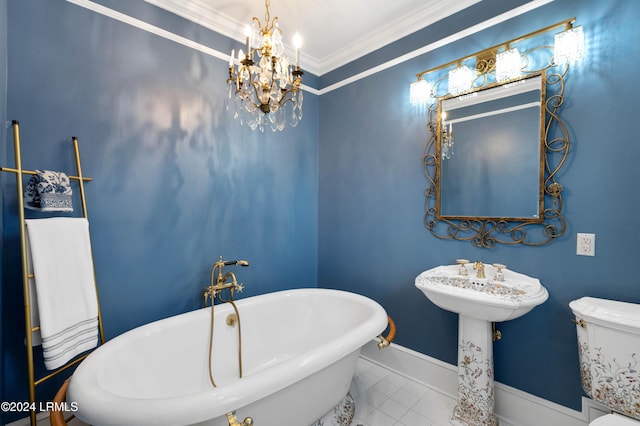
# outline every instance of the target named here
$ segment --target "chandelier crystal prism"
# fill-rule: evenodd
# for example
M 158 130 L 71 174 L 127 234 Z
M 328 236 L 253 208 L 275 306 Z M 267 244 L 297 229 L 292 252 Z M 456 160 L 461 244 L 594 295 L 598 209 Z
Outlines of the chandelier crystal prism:
M 278 16 L 271 19 L 269 11 L 270 1 L 266 0 L 264 22 L 253 16 L 252 24 L 245 29 L 246 43 L 246 55 L 241 49 L 238 53 L 236 66 L 235 50 L 232 50 L 229 62 L 229 76 L 227 80 L 227 110 L 232 102 L 234 106 L 234 117 L 254 130 L 264 131 L 264 127 L 270 127 L 273 132 L 283 130 L 287 123 L 294 128 L 302 118 L 303 93 L 301 89 L 303 72 L 299 66 L 299 49 L 303 40 L 297 33 L 293 39 L 295 50 L 295 66 L 291 64 L 286 56 L 283 41 L 283 34 L 278 22 Z

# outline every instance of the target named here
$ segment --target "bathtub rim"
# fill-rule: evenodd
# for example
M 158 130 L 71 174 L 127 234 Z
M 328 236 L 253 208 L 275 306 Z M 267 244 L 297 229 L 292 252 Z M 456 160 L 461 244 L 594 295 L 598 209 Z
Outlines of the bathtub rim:
M 161 398 L 148 398 L 122 397 L 104 389 L 99 382 L 99 364 L 117 349 L 117 345 L 127 343 L 127 339 L 133 339 L 144 333 L 156 332 L 167 322 L 177 318 L 198 315 L 211 308 L 202 308 L 158 320 L 135 328 L 116 337 L 90 355 L 78 368 L 72 377 L 68 392 L 69 400 L 77 401 L 80 411 L 77 416 L 82 420 L 93 422 L 97 419 L 107 418 L 115 424 L 130 420 L 129 413 L 136 413 L 136 417 L 144 418 L 148 416 L 158 415 L 158 407 L 163 407 L 162 419 L 170 423 L 183 421 L 185 406 L 190 408 L 189 418 L 203 421 L 221 416 L 230 411 L 246 406 L 318 372 L 358 350 L 387 327 L 387 314 L 380 304 L 366 296 L 342 290 L 319 288 L 297 288 L 258 295 L 236 300 L 240 310 L 244 306 L 284 297 L 304 297 L 308 296 L 337 297 L 365 305 L 371 314 L 367 320 L 334 339 L 316 346 L 313 351 L 302 352 L 281 363 L 246 377 L 252 380 L 239 380 L 229 384 L 201 392 Z M 277 383 L 269 388 L 269 393 L 265 395 L 256 384 Z M 125 420 L 112 410 L 115 405 L 128 414 Z M 216 305 L 216 309 L 232 308 L 228 305 Z

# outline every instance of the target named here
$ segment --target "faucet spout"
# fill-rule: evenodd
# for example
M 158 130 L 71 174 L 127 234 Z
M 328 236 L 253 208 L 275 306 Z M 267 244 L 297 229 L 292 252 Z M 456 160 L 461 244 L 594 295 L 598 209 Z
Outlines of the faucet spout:
M 486 278 L 484 270 L 484 264 L 480 261 L 475 261 L 474 264 L 473 269 L 475 269 L 477 271 L 476 276 L 478 278 Z

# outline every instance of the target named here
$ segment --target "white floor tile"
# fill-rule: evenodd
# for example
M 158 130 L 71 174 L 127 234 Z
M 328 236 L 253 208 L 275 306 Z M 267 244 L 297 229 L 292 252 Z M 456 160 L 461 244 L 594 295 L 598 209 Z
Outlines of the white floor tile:
M 402 425 L 407 426 L 429 426 L 433 424 L 433 420 L 422 415 L 410 409 L 399 421 Z
M 403 385 L 392 378 L 394 377 L 387 377 L 382 378 L 382 379 L 372 386 L 372 390 L 373 389 L 383 394 L 388 397 L 390 397 L 399 390 Z
M 400 420 L 407 412 L 409 409 L 398 402 L 392 399 L 388 399 L 378 407 L 379 410 L 388 415 L 396 420 Z
M 353 394 L 356 406 L 356 412 L 351 426 L 448 426 L 450 414 L 456 402 L 453 398 L 441 394 L 421 384 L 361 358 L 358 362 L 352 385 L 352 391 L 361 392 L 357 397 Z
M 413 407 L 421 398 L 413 393 L 410 392 L 404 388 L 401 388 L 391 396 L 391 400 L 392 399 L 403 405 L 408 408 Z
M 379 410 L 374 410 L 370 415 L 365 418 L 363 426 L 396 426 L 397 420 Z

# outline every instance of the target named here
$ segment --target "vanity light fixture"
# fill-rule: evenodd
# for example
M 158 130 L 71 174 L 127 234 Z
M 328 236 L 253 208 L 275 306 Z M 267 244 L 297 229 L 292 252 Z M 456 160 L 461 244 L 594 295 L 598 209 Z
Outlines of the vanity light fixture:
M 465 65 L 461 65 L 456 68 L 450 71 L 448 75 L 449 80 L 448 83 L 448 89 L 449 93 L 453 95 L 457 95 L 462 94 L 472 88 L 473 81 L 475 77 L 475 72 Z
M 496 54 L 496 80 L 500 82 L 512 79 L 517 77 L 521 74 L 522 60 L 519 50 L 516 48 L 512 48 Z
M 564 64 L 573 62 L 582 59 L 584 52 L 584 36 L 582 26 L 578 26 L 556 34 L 554 38 L 554 61 L 558 64 Z
M 430 83 L 420 78 L 415 82 L 411 83 L 410 88 L 410 100 L 411 104 L 416 106 L 425 107 L 431 102 L 432 96 L 432 87 Z
M 572 26 L 576 18 L 571 18 L 566 20 L 499 44 L 416 74 L 417 81 L 411 84 L 410 97 L 411 104 L 415 106 L 424 106 L 426 97 L 418 95 L 418 91 L 425 87 L 430 87 L 430 96 L 426 102 L 432 103 L 439 97 L 460 95 L 479 86 L 483 86 L 493 81 L 498 82 L 507 81 L 520 76 L 525 62 L 523 58 L 536 49 L 548 48 L 548 40 L 541 40 L 540 45 L 533 47 L 529 42 L 524 53 L 511 46 L 563 27 L 563 31 L 555 34 L 553 46 L 553 64 L 562 65 L 581 59 L 584 55 L 584 34 L 581 26 Z M 447 79 L 447 90 L 438 90 L 439 83 Z M 433 83 L 425 79 L 426 75 L 433 75 Z M 449 70 L 443 77 L 436 71 L 442 71 Z
M 237 57 L 237 66 L 235 65 L 234 50 L 232 50 L 229 61 L 229 76 L 227 80 L 228 91 L 227 110 L 233 98 L 235 106 L 234 118 L 240 118 L 241 123 L 247 124 L 253 130 L 264 131 L 264 127 L 270 127 L 272 131 L 283 130 L 288 120 L 290 127 L 295 127 L 302 118 L 303 94 L 301 88 L 303 72 L 299 66 L 299 52 L 302 42 L 301 36 L 297 32 L 293 39 L 295 50 L 295 66 L 291 64 L 286 56 L 283 41 L 283 33 L 275 16 L 271 21 L 269 10 L 270 0 L 265 0 L 265 13 L 264 24 L 258 17 L 253 17 L 252 24 L 245 29 L 246 45 L 246 53 L 240 50 Z

